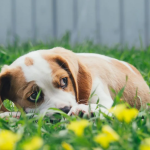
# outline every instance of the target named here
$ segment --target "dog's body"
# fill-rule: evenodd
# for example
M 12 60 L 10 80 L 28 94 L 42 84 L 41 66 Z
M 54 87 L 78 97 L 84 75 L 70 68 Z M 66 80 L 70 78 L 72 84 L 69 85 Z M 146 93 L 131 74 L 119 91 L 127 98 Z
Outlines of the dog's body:
M 123 100 L 127 101 L 133 107 L 136 101 L 136 108 L 141 108 L 141 100 L 144 105 L 150 102 L 149 88 L 139 72 L 136 68 L 129 64 L 125 62 L 121 61 L 102 55 L 96 54 L 80 53 L 76 54 L 63 48 L 56 47 L 50 50 L 41 50 L 32 52 L 25 55 L 19 58 L 9 66 L 4 66 L 1 72 L 0 77 L 0 94 L 2 101 L 7 98 L 14 102 L 18 107 L 22 107 L 26 112 L 34 112 L 38 111 L 41 113 L 45 112 L 48 108 L 57 108 L 61 109 L 70 115 L 74 114 L 78 115 L 79 111 L 83 111 L 85 113 L 89 112 L 88 100 L 91 94 L 95 91 L 94 96 L 90 99 L 91 107 L 91 111 L 95 111 L 97 105 L 96 103 L 99 98 L 99 103 L 107 108 L 107 109 L 102 108 L 100 109 L 106 113 L 108 108 L 112 106 L 115 94 L 110 90 L 113 89 L 118 92 L 126 85 L 123 95 Z M 36 97 L 39 91 L 41 92 L 40 96 L 37 100 Z M 6 111 L 4 107 L 0 108 L 4 111 Z M 126 81 L 127 76 L 128 80 Z M 36 100 L 37 104 L 35 105 Z M 49 113 L 50 115 L 53 113 Z

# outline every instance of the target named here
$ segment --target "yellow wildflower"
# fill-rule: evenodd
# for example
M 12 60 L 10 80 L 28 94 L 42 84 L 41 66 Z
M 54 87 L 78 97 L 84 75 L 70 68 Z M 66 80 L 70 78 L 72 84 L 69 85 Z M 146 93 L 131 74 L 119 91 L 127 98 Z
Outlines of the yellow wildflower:
M 116 106 L 111 108 L 110 110 L 109 108 L 109 112 L 113 113 L 117 118 L 119 121 L 125 121 L 126 123 L 130 123 L 133 118 L 137 118 L 136 117 L 138 114 L 138 110 L 136 108 L 132 108 L 130 109 L 126 108 L 126 105 L 124 104 L 120 104 Z
M 107 125 L 103 126 L 102 131 L 102 132 L 108 135 L 106 136 L 110 138 L 108 139 L 111 141 L 118 141 L 119 140 L 119 136 L 110 126 Z
M 105 125 L 104 127 L 103 125 L 102 132 L 103 133 L 101 133 L 96 136 L 95 135 L 94 141 L 95 141 L 100 144 L 103 148 L 107 148 L 111 142 L 118 141 L 119 140 L 119 136 L 112 128 L 107 125 Z
M 130 108 L 132 109 L 125 109 L 124 112 L 124 121 L 127 123 L 131 122 L 132 119 L 137 117 L 138 113 L 138 110 L 134 108 Z
M 108 135 L 104 133 L 100 133 L 102 134 L 97 134 L 99 135 L 95 136 L 94 141 L 100 144 L 103 148 L 107 148 L 108 147 L 110 142 L 107 136 Z
M 36 136 L 32 138 L 31 141 L 25 144 L 24 143 L 23 149 L 26 150 L 36 150 L 42 147 L 43 143 L 43 140 L 39 137 Z
M 140 148 L 140 150 L 150 150 L 150 146 L 146 145 L 141 145 Z
M 16 142 L 18 142 L 20 140 L 21 136 L 12 132 L 12 131 L 7 130 L 3 130 L 1 131 L 0 132 L 0 149 L 3 150 L 11 150 L 15 149 Z
M 68 129 L 73 131 L 77 136 L 82 136 L 85 128 L 86 127 L 90 124 L 89 123 L 87 120 L 78 120 L 80 121 L 75 121 L 71 122 L 68 126 Z
M 143 144 L 141 144 L 139 149 L 142 150 L 150 150 L 150 138 L 147 138 L 143 140 L 142 143 Z
M 73 147 L 69 144 L 65 142 L 64 143 L 63 141 L 62 146 L 65 150 L 73 150 Z
M 123 117 L 122 119 L 122 113 L 125 108 L 126 110 L 126 106 L 123 104 L 118 104 L 120 105 L 116 105 L 116 106 L 109 109 L 109 112 L 113 113 L 118 119 L 118 120 L 122 121 Z M 120 114 L 121 114 L 121 115 L 120 116 Z

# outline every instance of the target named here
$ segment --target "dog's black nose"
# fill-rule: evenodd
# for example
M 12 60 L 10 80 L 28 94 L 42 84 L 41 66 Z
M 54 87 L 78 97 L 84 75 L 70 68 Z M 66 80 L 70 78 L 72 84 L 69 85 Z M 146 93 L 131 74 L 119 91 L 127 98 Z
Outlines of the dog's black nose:
M 63 107 L 65 108 L 60 108 L 60 110 L 61 110 L 67 114 L 70 110 L 71 108 L 67 106 Z

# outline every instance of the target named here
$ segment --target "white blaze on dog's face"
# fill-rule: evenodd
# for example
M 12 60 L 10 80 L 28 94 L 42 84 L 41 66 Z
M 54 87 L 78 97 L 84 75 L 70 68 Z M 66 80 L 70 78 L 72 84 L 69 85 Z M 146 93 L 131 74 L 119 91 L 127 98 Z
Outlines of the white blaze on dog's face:
M 90 94 L 91 87 L 91 83 L 84 83 L 86 78 L 85 71 L 86 73 L 84 66 L 79 65 L 79 63 L 77 59 L 73 53 L 67 50 L 60 48 L 56 48 L 51 50 L 47 50 L 35 51 L 27 54 L 19 58 L 13 63 L 9 66 L 5 66 L 2 70 L 0 77 L 1 86 L 0 93 L 2 100 L 6 98 L 11 100 L 18 106 L 23 108 L 27 113 L 32 112 L 36 112 L 43 113 L 50 108 L 58 108 L 60 109 L 65 107 L 70 108 L 78 104 L 79 98 L 87 101 Z M 86 84 L 88 90 L 81 95 L 82 88 Z M 41 93 L 36 103 L 36 97 L 41 89 Z M 91 77 L 88 75 L 89 82 L 91 82 Z M 83 72 L 83 78 L 82 76 L 79 72 Z

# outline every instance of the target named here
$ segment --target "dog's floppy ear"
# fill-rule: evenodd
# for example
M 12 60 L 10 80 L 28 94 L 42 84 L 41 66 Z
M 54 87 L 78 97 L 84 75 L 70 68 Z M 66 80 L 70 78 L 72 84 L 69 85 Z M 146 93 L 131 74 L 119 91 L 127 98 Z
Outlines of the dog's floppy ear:
M 78 61 L 79 68 L 77 78 L 78 86 L 79 102 L 77 103 L 82 104 L 87 104 L 88 102 L 89 97 L 90 97 L 92 85 L 92 79 L 91 74 L 88 70 L 86 66 L 85 66 L 80 62 Z
M 84 66 L 78 59 L 77 61 L 76 55 L 75 57 L 71 51 L 70 53 L 66 53 L 69 55 L 63 55 L 63 53 L 60 57 L 60 55 L 55 55 L 55 60 L 61 67 L 67 71 L 70 76 L 75 92 L 76 97 L 76 101 L 81 104 L 87 104 L 87 102 L 90 96 L 92 83 L 92 79 L 91 75 L 86 66 Z
M 5 111 L 3 112 L 8 111 L 4 106 L 3 103 L 4 100 L 8 98 L 8 94 L 10 90 L 11 82 L 11 76 L 9 71 L 7 71 L 5 72 L 0 74 L 0 111 Z

